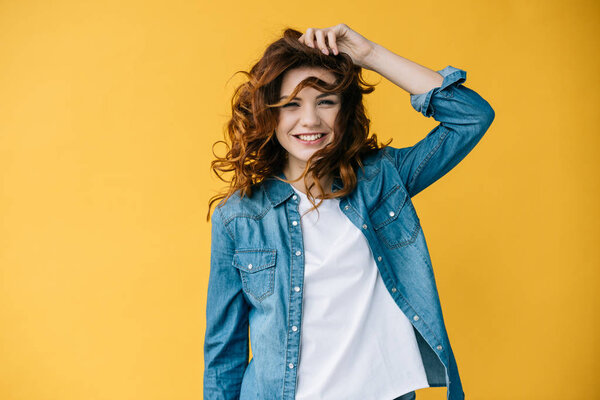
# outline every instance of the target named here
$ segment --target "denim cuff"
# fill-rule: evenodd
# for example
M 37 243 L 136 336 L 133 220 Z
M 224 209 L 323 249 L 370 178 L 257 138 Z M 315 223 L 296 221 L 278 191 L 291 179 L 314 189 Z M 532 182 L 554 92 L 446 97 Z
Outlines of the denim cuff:
M 430 117 L 434 111 L 431 105 L 431 98 L 438 93 L 452 86 L 457 86 L 466 81 L 466 71 L 450 66 L 448 66 L 443 69 L 438 71 L 444 78 L 441 86 L 430 90 L 426 93 L 418 94 L 411 94 L 410 97 L 411 104 L 415 110 L 421 113 L 427 117 Z

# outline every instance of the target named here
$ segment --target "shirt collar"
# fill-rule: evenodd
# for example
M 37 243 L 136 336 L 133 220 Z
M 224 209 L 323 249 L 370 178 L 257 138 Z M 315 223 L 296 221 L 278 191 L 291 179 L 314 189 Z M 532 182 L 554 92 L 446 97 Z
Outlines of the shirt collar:
M 289 183 L 282 181 L 276 178 L 278 177 L 286 180 L 285 175 L 282 171 L 277 177 L 269 177 L 264 180 L 264 185 L 267 196 L 275 208 L 290 197 L 295 193 L 292 187 Z M 335 177 L 331 189 L 334 192 L 341 189 L 343 186 L 341 178 Z

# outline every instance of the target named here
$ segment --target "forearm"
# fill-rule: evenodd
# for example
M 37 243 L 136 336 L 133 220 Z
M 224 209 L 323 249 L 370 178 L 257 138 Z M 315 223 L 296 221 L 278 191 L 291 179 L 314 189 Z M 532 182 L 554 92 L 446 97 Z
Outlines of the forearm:
M 366 68 L 375 71 L 398 86 L 411 94 L 420 94 L 425 93 L 432 89 L 440 86 L 443 81 L 443 77 L 439 73 L 407 59 L 392 52 L 377 43 L 373 43 L 373 49 L 364 63 Z

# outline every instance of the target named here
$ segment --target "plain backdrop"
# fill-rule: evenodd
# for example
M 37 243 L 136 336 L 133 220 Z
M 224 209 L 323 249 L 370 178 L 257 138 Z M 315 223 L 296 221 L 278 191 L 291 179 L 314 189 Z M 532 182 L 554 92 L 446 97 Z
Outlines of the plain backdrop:
M 233 91 L 243 78 L 234 71 L 248 69 L 285 28 L 327 27 L 342 22 L 384 47 L 436 71 L 450 65 L 467 71 L 466 86 L 478 92 L 496 111 L 496 120 L 476 148 L 446 176 L 413 198 L 430 249 L 446 323 L 468 399 L 598 399 L 599 271 L 599 69 L 600 7 L 597 1 L 351 1 L 345 0 L 288 2 L 112 0 L 0 1 L 0 398 L 7 400 L 201 400 L 206 289 L 209 269 L 210 224 L 206 222 L 207 202 L 223 185 L 210 174 L 211 144 L 222 138 Z M 397 147 L 412 146 L 438 124 L 413 110 L 407 93 L 370 71 L 365 77 L 379 85 L 366 101 L 374 132 Z M 446 399 L 445 388 L 430 388 L 416 393 L 419 400 Z

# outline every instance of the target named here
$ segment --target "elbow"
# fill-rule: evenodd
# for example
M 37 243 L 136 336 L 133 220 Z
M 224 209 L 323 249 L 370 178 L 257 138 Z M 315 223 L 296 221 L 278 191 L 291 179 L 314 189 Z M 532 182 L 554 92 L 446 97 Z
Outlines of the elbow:
M 482 99 L 482 104 L 478 107 L 477 118 L 477 130 L 482 137 L 486 133 L 493 122 L 495 118 L 495 111 L 488 102 Z
M 495 118 L 495 111 L 488 102 L 484 115 L 484 124 L 486 132 L 487 130 L 491 125 Z

